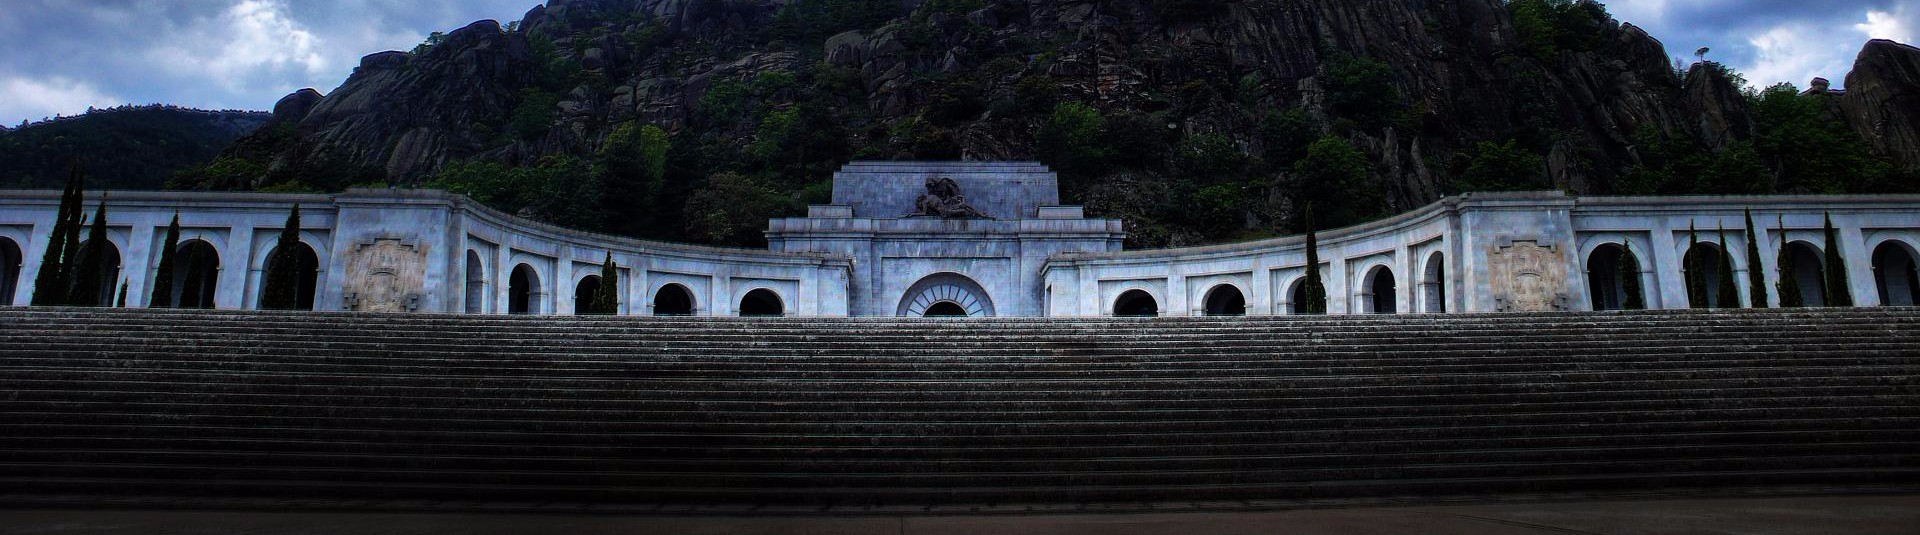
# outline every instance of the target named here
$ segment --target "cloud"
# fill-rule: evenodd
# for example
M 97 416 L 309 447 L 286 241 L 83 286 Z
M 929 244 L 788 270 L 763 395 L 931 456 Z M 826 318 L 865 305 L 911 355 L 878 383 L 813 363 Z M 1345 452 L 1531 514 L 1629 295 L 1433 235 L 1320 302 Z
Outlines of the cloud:
M 11 121 L 23 119 L 29 120 L 47 118 L 57 115 L 77 115 L 86 111 L 89 106 L 106 107 L 121 104 L 121 99 L 101 92 L 88 84 L 61 77 L 40 80 L 27 78 L 0 78 L 0 117 L 6 117 Z
M 1854 26 L 1856 30 L 1872 39 L 1888 39 L 1909 44 L 1912 39 L 1911 31 L 1915 26 L 1906 13 L 1908 7 L 1903 5 L 1897 12 L 1869 11 L 1866 16 L 1866 21 Z
M 326 74 L 331 66 L 330 59 L 320 53 L 326 41 L 288 17 L 284 4 L 269 0 L 243 0 L 213 18 L 197 20 L 191 25 L 176 30 L 185 38 L 151 49 L 147 55 L 176 78 L 201 80 L 222 85 L 230 92 L 266 91 L 278 80 L 309 78 Z
M 1819 33 L 1805 24 L 1791 23 L 1774 27 L 1747 40 L 1754 50 L 1753 62 L 1741 70 L 1754 87 L 1765 87 L 1786 81 L 1804 88 L 1815 76 L 1839 80 L 1844 79 L 1844 75 L 1851 67 L 1850 51 L 1857 51 L 1858 44 L 1846 41 L 1809 39 L 1805 37 Z

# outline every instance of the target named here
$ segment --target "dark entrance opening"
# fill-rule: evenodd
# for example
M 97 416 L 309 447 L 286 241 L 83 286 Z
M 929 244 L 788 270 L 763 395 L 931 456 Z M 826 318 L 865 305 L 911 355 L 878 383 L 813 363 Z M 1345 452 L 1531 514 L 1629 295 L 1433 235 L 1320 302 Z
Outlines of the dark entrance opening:
M 1906 246 L 1893 242 L 1883 244 L 1877 248 L 1872 258 L 1877 288 L 1882 306 L 1913 306 L 1920 303 L 1920 270 L 1917 270 L 1915 257 Z
M 933 305 L 926 310 L 925 317 L 968 317 L 967 311 L 958 304 L 950 301 L 943 301 Z
M 318 257 L 316 252 L 304 243 L 295 243 L 294 254 L 296 289 L 296 301 L 295 310 L 313 310 L 317 288 Z M 272 273 L 278 256 L 277 246 L 274 251 L 270 252 L 263 267 L 265 273 Z M 263 282 L 261 300 L 265 299 Z
M 1116 302 L 1114 314 L 1121 317 L 1158 317 L 1158 302 L 1146 291 L 1136 289 L 1125 292 L 1120 295 Z
M 574 306 L 575 314 L 598 314 L 589 310 L 601 286 L 601 277 L 591 275 L 582 279 L 576 287 L 574 298 Z
M 784 306 L 782 300 L 773 291 L 765 289 L 757 289 L 748 293 L 742 300 L 739 315 L 745 317 L 778 317 L 784 315 Z
M 1791 262 L 1803 305 L 1809 307 L 1821 307 L 1826 305 L 1826 293 L 1823 255 L 1817 248 L 1807 242 L 1792 242 L 1787 245 L 1788 250 L 1787 261 Z
M 539 283 L 537 275 L 529 265 L 521 264 L 514 269 L 510 277 L 509 286 L 509 314 L 523 315 L 533 313 L 537 294 L 535 289 Z
M 1206 316 L 1243 316 L 1246 312 L 1246 301 L 1244 295 L 1238 288 L 1228 284 L 1223 284 L 1210 291 L 1204 300 L 1204 311 Z
M 183 244 L 176 253 L 174 280 L 174 302 L 178 308 L 191 309 L 211 309 L 215 307 L 220 263 L 219 253 L 206 241 L 196 239 Z
M 1595 311 L 1623 310 L 1628 300 L 1627 287 L 1621 264 L 1627 264 L 1626 272 L 1638 276 L 1640 269 L 1638 260 L 1623 247 L 1617 244 L 1605 244 L 1596 248 L 1589 258 L 1586 269 L 1593 306 Z
M 694 304 L 691 292 L 683 286 L 678 284 L 666 284 L 659 289 L 655 296 L 653 310 L 654 316 L 690 316 L 694 314 Z
M 17 243 L 10 239 L 0 237 L 0 306 L 11 306 L 18 288 L 20 273 L 23 268 L 23 254 Z
M 1690 248 L 1684 257 L 1682 267 L 1690 295 L 1699 294 L 1704 296 L 1705 303 L 1689 303 L 1693 308 L 1708 308 L 1739 307 L 1738 303 L 1720 304 L 1718 290 L 1720 283 L 1723 262 L 1729 262 L 1730 258 L 1716 246 L 1705 243 L 1697 243 Z M 1696 281 L 1704 287 L 1695 288 L 1696 278 L 1690 271 L 1696 269 L 1701 270 Z M 1809 301 L 1808 306 L 1815 306 Z
M 1394 314 L 1398 312 L 1397 305 L 1397 288 L 1395 278 L 1391 270 L 1381 266 L 1375 270 L 1371 278 L 1369 289 L 1371 305 L 1369 312 L 1373 314 Z
M 110 242 L 104 242 L 99 245 L 103 248 L 100 252 L 101 266 L 100 272 L 101 276 L 96 293 L 99 299 L 92 305 L 102 307 L 113 307 L 118 296 L 122 263 L 122 255 L 117 246 Z M 69 269 L 79 270 L 77 265 L 78 261 L 87 257 L 90 253 L 95 244 L 90 241 L 82 244 L 78 253 L 74 258 L 75 265 Z

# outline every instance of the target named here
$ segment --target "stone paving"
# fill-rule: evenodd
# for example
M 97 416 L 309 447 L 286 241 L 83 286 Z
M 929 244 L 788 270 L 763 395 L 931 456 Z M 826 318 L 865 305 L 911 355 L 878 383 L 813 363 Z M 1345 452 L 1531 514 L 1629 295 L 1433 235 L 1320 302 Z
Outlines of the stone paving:
M 267 534 L 276 535 L 461 533 L 476 534 L 540 533 L 599 534 L 629 533 L 720 534 L 929 534 L 991 533 L 1124 535 L 1157 533 L 1208 534 L 1323 533 L 1349 535 L 1416 533 L 1443 534 L 1647 534 L 1680 533 L 1797 534 L 1802 533 L 1913 534 L 1920 525 L 1920 493 L 1879 495 L 1613 500 L 1321 508 L 1273 511 L 1141 513 L 898 515 L 710 515 L 553 513 L 513 515 L 468 512 L 234 511 L 126 509 L 99 510 L 21 509 L 0 511 L 0 534 Z

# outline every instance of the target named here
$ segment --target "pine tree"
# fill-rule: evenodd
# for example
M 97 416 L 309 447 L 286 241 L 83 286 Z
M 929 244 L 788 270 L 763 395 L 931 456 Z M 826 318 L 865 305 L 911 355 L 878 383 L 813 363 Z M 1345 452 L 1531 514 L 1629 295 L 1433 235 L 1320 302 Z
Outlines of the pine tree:
M 1319 256 L 1317 250 L 1317 238 L 1313 222 L 1312 207 L 1309 203 L 1305 211 L 1305 219 L 1307 223 L 1306 244 L 1306 271 L 1303 283 L 1303 302 L 1300 306 L 1302 314 L 1322 315 L 1327 313 L 1327 299 L 1326 290 L 1321 278 L 1319 268 Z
M 148 290 L 151 295 L 149 308 L 172 308 L 174 304 L 172 298 L 173 277 L 176 249 L 177 251 L 180 232 L 179 216 L 177 212 L 168 227 L 158 261 L 154 286 Z
M 1799 287 L 1794 265 L 1790 257 L 1786 230 L 1784 226 L 1784 218 L 1781 217 L 1778 224 L 1782 242 L 1777 254 L 1777 262 L 1779 278 L 1778 291 L 1780 298 L 1780 306 L 1784 308 L 1798 308 L 1804 306 L 1804 300 Z
M 1641 275 L 1638 261 L 1631 249 L 1631 244 L 1630 240 L 1623 243 L 1623 249 L 1618 262 L 1622 288 L 1625 294 L 1625 298 L 1622 304 L 1622 308 L 1628 310 L 1641 310 L 1646 308 L 1646 304 L 1641 283 Z
M 1698 242 L 1696 225 L 1690 221 L 1687 248 L 1688 253 L 1685 258 L 1686 282 L 1690 308 L 1703 309 L 1708 308 L 1707 295 L 1705 287 L 1705 277 L 1702 256 L 1696 250 Z
M 35 287 L 31 302 L 34 306 L 57 306 L 63 304 L 69 296 L 70 282 L 68 270 L 70 259 L 76 246 L 67 240 L 71 234 L 67 229 L 80 205 L 76 200 L 81 194 L 83 171 L 77 162 L 71 169 L 58 206 L 55 219 L 35 282 Z
M 1834 307 L 1853 307 L 1849 279 L 1844 261 L 1839 251 L 1837 233 L 1832 223 L 1830 212 L 1825 217 L 1824 228 L 1825 246 L 1825 265 L 1827 305 Z
M 1755 308 L 1769 308 L 1770 301 L 1764 280 L 1764 272 L 1761 268 L 1762 262 L 1759 246 L 1760 237 L 1755 227 L 1750 209 L 1746 209 L 1745 213 L 1746 233 L 1746 255 L 1749 268 L 1748 273 L 1750 297 L 1750 307 Z
M 109 283 L 106 272 L 108 260 L 103 252 L 109 242 L 106 226 L 106 206 L 103 198 L 97 208 L 85 247 L 70 270 L 72 274 L 72 288 L 66 303 L 71 306 L 94 307 L 101 305 L 101 288 Z
M 609 252 L 604 262 L 601 277 L 601 283 L 594 293 L 590 306 L 590 314 L 613 315 L 618 313 L 619 301 L 618 293 L 619 283 L 618 266 Z
M 1718 273 L 1717 301 L 1720 308 L 1741 308 L 1737 287 L 1732 266 L 1732 258 L 1728 248 L 1723 225 L 1718 231 L 1718 237 L 1721 257 Z
M 299 265 L 296 250 L 300 243 L 299 238 L 300 221 L 299 206 L 295 204 L 279 237 L 276 247 L 268 261 L 269 265 L 263 285 L 262 308 L 270 310 L 292 310 L 298 308 Z

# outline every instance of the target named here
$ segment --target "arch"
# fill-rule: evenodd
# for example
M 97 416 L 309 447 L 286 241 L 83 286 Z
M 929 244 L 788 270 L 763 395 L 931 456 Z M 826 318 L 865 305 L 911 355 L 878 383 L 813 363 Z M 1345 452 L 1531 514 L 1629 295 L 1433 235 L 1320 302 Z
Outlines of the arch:
M 512 271 L 509 282 L 508 313 L 517 315 L 536 314 L 540 312 L 540 305 L 539 300 L 541 284 L 539 275 L 533 267 L 524 263 L 516 266 Z
M 466 281 L 465 286 L 465 311 L 470 314 L 480 314 L 486 312 L 487 287 L 486 272 L 484 260 L 477 251 L 470 249 L 466 253 L 465 268 Z
M 102 248 L 101 257 L 104 265 L 101 271 L 101 279 L 96 294 L 100 300 L 93 305 L 103 307 L 110 307 L 116 304 L 123 265 L 123 258 L 119 247 L 109 239 L 100 244 Z M 78 259 L 85 258 L 95 244 L 91 240 L 82 243 L 73 260 L 77 266 Z
M 1624 278 L 1622 263 L 1631 264 L 1627 268 L 1636 276 L 1643 272 L 1643 267 L 1636 256 L 1629 254 L 1629 250 L 1623 245 L 1614 243 L 1606 243 L 1595 248 L 1588 256 L 1586 263 L 1586 272 L 1593 309 L 1597 311 L 1625 310 L 1630 300 L 1628 295 L 1629 285 Z M 1640 302 L 1644 303 L 1645 296 L 1643 288 Z
M 969 316 L 968 311 L 958 304 L 952 301 L 941 301 L 926 310 L 925 317 L 965 317 Z
M 1288 286 L 1287 294 L 1289 301 L 1287 309 L 1288 314 L 1295 315 L 1300 315 L 1305 314 L 1304 303 L 1306 299 L 1305 276 L 1294 279 Z
M 575 315 L 598 314 L 598 312 L 587 312 L 594 300 L 602 285 L 602 278 L 597 275 L 588 275 L 580 280 L 576 285 L 574 293 L 574 311 Z
M 1875 278 L 1875 283 L 1882 306 L 1913 306 L 1920 303 L 1920 255 L 1905 243 L 1890 240 L 1876 247 L 1871 260 Z
M 0 236 L 0 306 L 12 306 L 18 290 L 20 277 L 24 264 L 24 255 L 19 244 L 10 238 Z
M 1801 295 L 1802 305 L 1809 307 L 1821 307 L 1827 304 L 1825 284 L 1824 257 L 1819 247 L 1805 241 L 1792 241 L 1787 244 L 1787 261 L 1792 263 L 1793 272 Z
M 1422 272 L 1422 281 L 1420 285 L 1422 304 L 1421 312 L 1428 313 L 1447 313 L 1445 282 L 1445 269 L 1443 253 L 1436 251 L 1430 255 Z
M 926 317 L 940 303 L 950 303 L 966 311 L 965 317 L 990 317 L 995 315 L 994 305 L 984 288 L 972 279 L 957 273 L 946 272 L 929 275 L 913 285 L 904 293 L 895 313 L 899 317 Z
M 197 238 L 183 241 L 175 251 L 173 271 L 173 287 L 168 289 L 172 294 L 175 307 L 193 309 L 210 309 L 216 306 L 219 273 L 221 269 L 221 260 L 218 250 L 208 241 Z
M 1204 299 L 1204 315 L 1209 316 L 1244 316 L 1246 312 L 1246 302 L 1245 295 L 1238 287 L 1231 284 L 1220 284 L 1209 290 Z
M 315 306 L 318 277 L 319 259 L 317 252 L 305 242 L 295 242 L 293 246 L 293 258 L 295 266 L 296 301 L 295 310 L 313 311 Z M 277 244 L 268 254 L 263 265 L 263 273 L 272 273 L 279 252 Z M 265 297 L 264 279 L 263 275 L 260 299 L 264 303 Z M 265 308 L 264 304 L 259 304 L 259 308 Z
M 743 317 L 779 317 L 785 315 L 785 310 L 783 301 L 777 293 L 767 288 L 759 288 L 749 292 L 742 298 L 738 314 Z
M 1722 262 L 1730 263 L 1732 259 L 1715 244 L 1704 242 L 1693 243 L 1683 257 L 1681 269 L 1690 296 L 1697 292 L 1705 297 L 1705 303 L 1688 303 L 1695 308 L 1719 308 L 1738 307 L 1739 303 L 1723 304 L 1719 302 L 1719 285 L 1721 284 Z M 1689 273 L 1696 266 L 1705 272 L 1697 279 L 1705 288 L 1693 288 L 1696 279 Z M 1740 281 L 1734 281 L 1737 286 Z
M 668 283 L 661 286 L 656 292 L 654 296 L 652 309 L 655 316 L 692 316 L 695 312 L 695 301 L 692 293 L 686 286 L 676 283 Z
M 1123 317 L 1157 317 L 1159 313 L 1159 307 L 1157 301 L 1151 293 L 1141 289 L 1133 289 L 1124 292 L 1116 299 L 1113 309 L 1113 315 Z
M 1364 312 L 1371 314 L 1394 314 L 1398 312 L 1397 291 L 1397 282 L 1391 269 L 1384 265 L 1377 265 L 1368 271 L 1363 280 L 1362 302 Z

